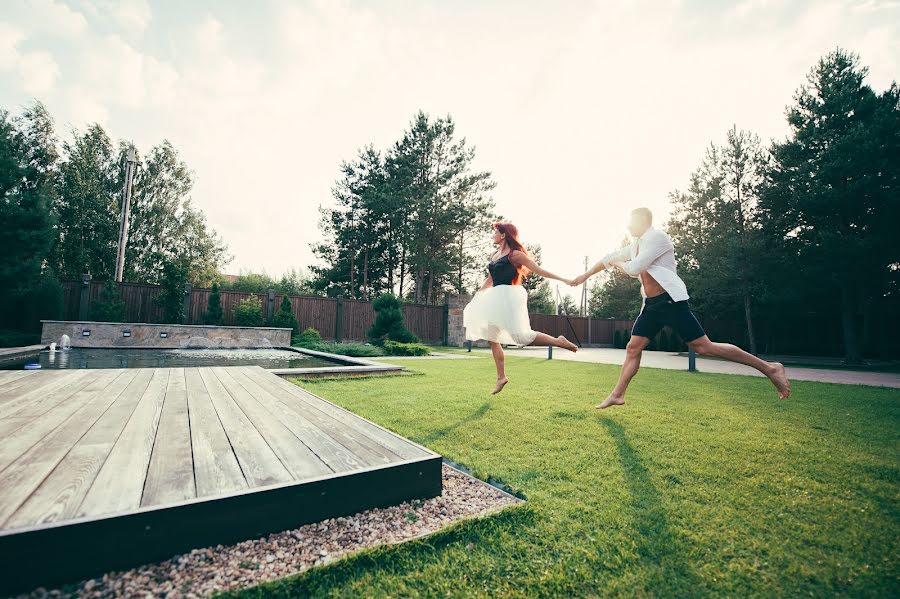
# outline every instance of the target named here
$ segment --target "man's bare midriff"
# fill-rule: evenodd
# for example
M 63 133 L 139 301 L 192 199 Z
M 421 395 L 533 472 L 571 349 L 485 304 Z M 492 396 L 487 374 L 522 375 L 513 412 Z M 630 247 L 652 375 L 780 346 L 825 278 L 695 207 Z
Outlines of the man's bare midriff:
M 650 275 L 646 272 L 641 272 L 639 276 L 643 287 L 645 297 L 650 298 L 664 294 L 665 291 L 659 283 Z

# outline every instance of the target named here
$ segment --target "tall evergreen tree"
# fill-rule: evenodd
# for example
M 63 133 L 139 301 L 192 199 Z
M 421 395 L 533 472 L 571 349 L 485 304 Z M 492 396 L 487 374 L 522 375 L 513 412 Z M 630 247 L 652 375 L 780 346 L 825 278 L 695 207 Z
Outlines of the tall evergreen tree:
M 690 289 L 694 305 L 703 316 L 744 320 L 751 353 L 758 353 L 753 323 L 753 306 L 763 291 L 762 250 L 763 243 L 758 206 L 759 191 L 769 158 L 756 135 L 733 127 L 727 132 L 726 143 L 720 147 L 712 143 L 692 177 L 688 191 L 669 194 L 675 209 L 667 229 L 674 242 L 679 263 L 679 271 Z
M 861 361 L 857 314 L 868 301 L 885 296 L 892 271 L 900 261 L 900 246 L 896 241 L 895 223 L 900 219 L 900 189 L 898 183 L 900 164 L 900 108 L 897 85 L 879 96 L 864 82 L 868 71 L 854 54 L 839 48 L 821 59 L 808 75 L 806 84 L 799 89 L 787 114 L 791 132 L 787 139 L 773 146 L 774 162 L 761 197 L 766 226 L 778 252 L 793 258 L 794 285 L 809 281 L 818 294 L 838 298 L 846 361 L 853 363 Z

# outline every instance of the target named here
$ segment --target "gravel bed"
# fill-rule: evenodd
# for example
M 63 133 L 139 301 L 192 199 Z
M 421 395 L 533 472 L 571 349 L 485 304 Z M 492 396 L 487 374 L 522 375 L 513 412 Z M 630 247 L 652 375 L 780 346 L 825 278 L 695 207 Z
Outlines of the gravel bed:
M 443 465 L 443 495 L 429 500 L 408 502 L 392 507 L 369 510 L 352 516 L 331 519 L 229 546 L 218 546 L 191 551 L 160 563 L 146 565 L 128 571 L 108 573 L 99 578 L 87 580 L 65 590 L 47 590 L 42 588 L 18 597 L 22 599 L 85 597 L 109 598 L 116 597 L 205 597 L 217 592 L 248 587 L 301 572 L 317 565 L 326 564 L 359 550 L 385 544 L 396 544 L 433 533 L 455 522 L 496 512 L 521 501 L 490 485 Z

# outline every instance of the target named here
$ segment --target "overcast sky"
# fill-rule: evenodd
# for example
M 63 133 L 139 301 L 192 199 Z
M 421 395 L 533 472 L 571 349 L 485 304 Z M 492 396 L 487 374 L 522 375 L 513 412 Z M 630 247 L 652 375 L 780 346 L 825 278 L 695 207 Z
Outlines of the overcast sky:
M 416 110 L 455 117 L 458 132 L 477 148 L 477 167 L 494 173 L 497 210 L 518 225 L 524 241 L 543 244 L 545 267 L 565 275 L 580 273 L 585 255 L 596 260 L 624 237 L 627 211 L 638 204 L 651 207 L 661 222 L 668 213 L 668 192 L 685 186 L 709 141 L 721 142 L 732 123 L 768 139 L 786 136 L 785 108 L 815 60 L 838 45 L 856 52 L 870 69 L 869 83 L 879 92 L 900 76 L 900 1 L 875 0 L 650 2 L 326 1 L 199 2 L 127 0 L 3 0 L 0 16 L 0 106 L 16 113 L 34 97 L 46 103 L 63 135 L 97 121 L 116 139 L 132 139 L 143 152 L 167 137 L 196 174 L 193 199 L 227 243 L 235 259 L 225 271 L 264 270 L 273 275 L 312 263 L 309 243 L 318 241 L 318 205 L 331 203 L 330 191 L 342 160 L 354 158 L 357 148 L 369 143 L 383 149 L 399 137 Z

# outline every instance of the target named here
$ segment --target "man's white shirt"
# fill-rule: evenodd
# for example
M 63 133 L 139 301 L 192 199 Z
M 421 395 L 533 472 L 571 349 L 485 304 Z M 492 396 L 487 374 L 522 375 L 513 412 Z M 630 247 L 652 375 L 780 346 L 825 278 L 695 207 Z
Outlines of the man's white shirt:
M 663 232 L 651 227 L 637 240 L 624 248 L 610 253 L 601 260 L 609 267 L 612 262 L 623 262 L 623 268 L 624 272 L 637 279 L 642 272 L 646 272 L 655 279 L 674 301 L 683 301 L 689 299 L 686 287 L 684 283 L 677 274 L 674 246 L 669 236 Z M 641 291 L 642 295 L 646 296 L 642 285 Z

